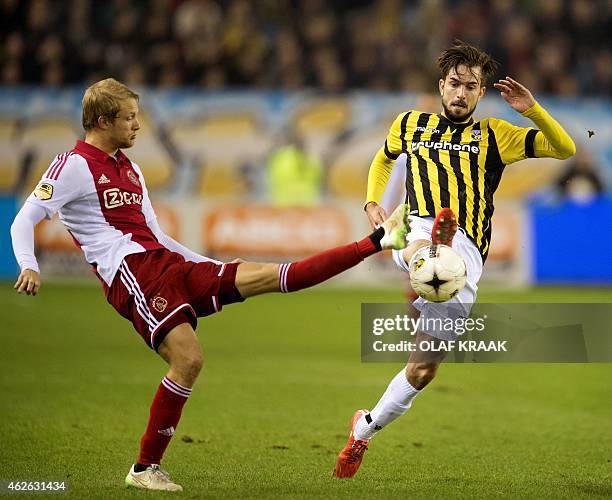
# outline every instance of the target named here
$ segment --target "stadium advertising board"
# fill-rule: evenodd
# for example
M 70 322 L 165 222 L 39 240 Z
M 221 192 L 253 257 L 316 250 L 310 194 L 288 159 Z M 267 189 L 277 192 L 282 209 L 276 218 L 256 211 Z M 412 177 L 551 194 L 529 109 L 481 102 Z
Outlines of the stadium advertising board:
M 305 255 L 346 243 L 351 237 L 350 225 L 346 214 L 336 207 L 289 207 L 283 208 L 257 205 L 251 206 L 243 206 L 214 209 L 204 216 L 204 243 L 209 253 L 216 255 L 237 255 L 286 257 Z

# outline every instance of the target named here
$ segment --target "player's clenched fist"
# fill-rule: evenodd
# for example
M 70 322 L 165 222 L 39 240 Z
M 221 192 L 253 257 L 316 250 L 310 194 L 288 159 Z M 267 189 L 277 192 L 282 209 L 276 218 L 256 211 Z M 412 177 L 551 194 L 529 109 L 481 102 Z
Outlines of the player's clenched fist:
M 18 293 L 24 292 L 28 295 L 36 295 L 40 287 L 40 277 L 39 273 L 30 269 L 24 269 L 20 274 L 14 286 Z
M 387 219 L 387 215 L 384 209 L 374 202 L 368 202 L 365 208 L 369 221 L 372 227 L 375 228 L 383 223 Z

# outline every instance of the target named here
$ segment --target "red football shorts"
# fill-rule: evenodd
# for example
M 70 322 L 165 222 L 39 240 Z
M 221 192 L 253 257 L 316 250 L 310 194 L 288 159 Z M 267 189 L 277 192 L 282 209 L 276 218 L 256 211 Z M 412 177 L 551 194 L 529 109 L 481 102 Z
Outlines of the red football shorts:
M 196 263 L 186 260 L 180 255 L 165 249 L 160 249 L 125 256 L 110 287 L 105 287 L 108 302 L 124 317 L 130 320 L 137 331 L 149 346 L 156 350 L 170 330 L 182 323 L 190 323 L 195 330 L 197 324 L 197 317 L 207 316 L 221 310 L 223 305 L 244 301 L 234 284 L 238 263 L 224 263 L 220 265 L 210 262 Z

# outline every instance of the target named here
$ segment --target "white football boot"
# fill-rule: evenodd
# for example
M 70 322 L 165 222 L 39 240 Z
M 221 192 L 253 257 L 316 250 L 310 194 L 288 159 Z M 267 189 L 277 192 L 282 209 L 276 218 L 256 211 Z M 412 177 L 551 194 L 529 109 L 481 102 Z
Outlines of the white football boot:
M 174 483 L 170 478 L 169 474 L 158 465 L 151 465 L 145 470 L 141 472 L 134 472 L 134 464 L 125 479 L 125 483 L 126 487 L 131 487 L 152 490 L 181 491 L 183 490 L 182 486 Z
M 406 247 L 407 243 L 406 239 L 407 235 L 410 231 L 409 210 L 407 204 L 400 204 L 393 212 L 381 225 L 385 230 L 385 234 L 380 243 L 382 249 L 391 249 L 400 250 Z

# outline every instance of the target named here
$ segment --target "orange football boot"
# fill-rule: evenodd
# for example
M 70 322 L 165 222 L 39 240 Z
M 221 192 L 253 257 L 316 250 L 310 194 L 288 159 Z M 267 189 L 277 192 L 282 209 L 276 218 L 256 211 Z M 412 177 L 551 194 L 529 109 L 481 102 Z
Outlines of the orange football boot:
M 370 412 L 364 409 L 356 412 L 352 417 L 348 441 L 346 445 L 339 455 L 333 473 L 333 477 L 344 478 L 351 478 L 356 474 L 361 464 L 365 452 L 368 448 L 368 441 L 364 440 L 356 440 L 353 433 L 355 425 L 362 416 Z
M 432 230 L 432 242 L 434 245 L 441 244 L 451 247 L 453 238 L 458 230 L 458 226 L 456 216 L 450 208 L 442 208 L 435 218 Z

